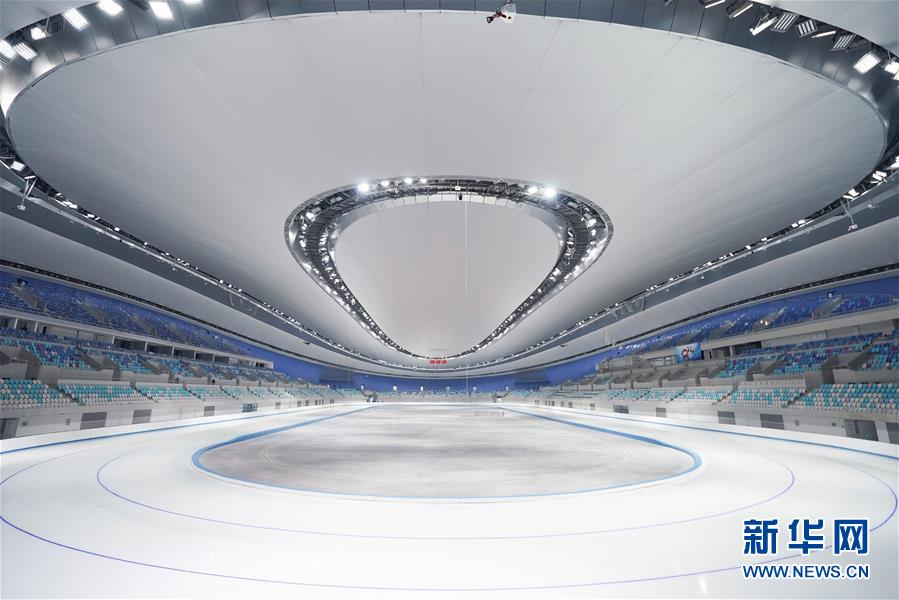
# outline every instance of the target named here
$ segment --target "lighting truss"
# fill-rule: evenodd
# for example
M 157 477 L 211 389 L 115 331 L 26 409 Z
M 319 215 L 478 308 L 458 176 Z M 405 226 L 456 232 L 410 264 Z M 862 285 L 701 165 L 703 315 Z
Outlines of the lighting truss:
M 540 186 L 527 182 L 446 177 L 402 177 L 367 181 L 329 191 L 306 202 L 295 210 L 286 223 L 286 238 L 291 251 L 304 270 L 373 337 L 392 349 L 415 358 L 434 359 L 456 359 L 487 347 L 499 339 L 536 308 L 592 265 L 605 248 L 611 235 L 611 223 L 603 211 L 585 199 L 548 186 Z M 342 217 L 361 208 L 412 197 L 429 197 L 433 196 L 468 202 L 472 198 L 494 198 L 532 209 L 549 212 L 561 218 L 566 225 L 560 233 L 561 250 L 555 264 L 534 291 L 483 340 L 465 351 L 450 356 L 428 357 L 418 355 L 402 347 L 390 338 L 368 313 L 342 279 L 333 261 L 335 246 L 340 233 Z

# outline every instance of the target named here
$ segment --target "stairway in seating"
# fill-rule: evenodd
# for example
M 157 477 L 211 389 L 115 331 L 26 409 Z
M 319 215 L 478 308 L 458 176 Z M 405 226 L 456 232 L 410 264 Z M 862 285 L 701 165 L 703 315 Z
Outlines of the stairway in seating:
M 827 302 L 812 313 L 811 317 L 814 319 L 824 318 L 830 315 L 843 301 L 843 297 L 835 297 L 835 298 Z

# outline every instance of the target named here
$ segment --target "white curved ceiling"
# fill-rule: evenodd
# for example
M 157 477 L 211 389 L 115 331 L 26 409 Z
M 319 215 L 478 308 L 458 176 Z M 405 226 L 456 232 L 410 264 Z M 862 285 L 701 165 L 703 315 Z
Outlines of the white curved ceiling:
M 424 356 L 439 357 L 461 353 L 484 340 L 549 274 L 560 255 L 560 243 L 550 226 L 526 212 L 477 202 L 460 202 L 451 200 L 407 205 L 375 212 L 351 224 L 341 235 L 336 246 L 335 264 L 344 281 L 373 318 L 392 339 L 407 350 Z
M 669 275 L 682 272 L 780 228 L 833 200 L 868 173 L 882 150 L 884 131 L 879 118 L 865 101 L 833 83 L 754 52 L 668 33 L 595 23 L 521 17 L 513 27 L 488 27 L 474 14 L 359 13 L 235 24 L 142 41 L 64 66 L 25 92 L 10 109 L 10 126 L 18 151 L 42 177 L 79 203 L 121 227 L 248 290 L 346 345 L 388 360 L 406 360 L 375 341 L 297 267 L 283 240 L 284 219 L 303 200 L 331 188 L 390 174 L 465 174 L 539 181 L 585 196 L 607 211 L 616 231 L 608 249 L 592 268 L 489 349 L 472 356 L 472 363 L 516 351 Z

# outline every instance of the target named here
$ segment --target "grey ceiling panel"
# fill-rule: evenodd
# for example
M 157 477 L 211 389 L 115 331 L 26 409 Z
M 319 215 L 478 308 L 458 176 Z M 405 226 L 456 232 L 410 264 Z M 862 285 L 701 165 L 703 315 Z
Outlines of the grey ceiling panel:
M 78 31 L 67 23 L 62 31 L 54 35 L 66 61 L 71 61 L 95 53 L 97 48 L 89 27 L 82 31 Z
M 872 78 L 864 77 L 860 77 L 860 75 L 852 66 L 865 54 L 871 49 L 868 45 L 854 50 L 843 52 L 834 52 L 837 62 L 837 70 L 833 78 L 839 83 L 850 87 L 850 83 L 854 78 L 863 79 L 868 82 Z
M 407 11 L 432 10 L 439 10 L 440 6 L 440 0 L 406 0 L 405 5 Z
M 129 9 L 113 17 L 106 16 L 107 22 L 116 44 L 120 45 L 132 42 L 138 39 L 131 16 L 130 9 Z M 134 10 L 138 10 L 135 6 Z
M 90 27 L 97 50 L 104 50 L 115 46 L 117 43 L 114 37 L 109 21 L 109 17 L 94 4 L 91 4 L 78 9 L 90 23 Z
M 808 43 L 810 50 L 807 58 L 803 66 L 803 68 L 812 72 L 820 74 L 823 70 L 825 61 L 831 56 L 828 51 L 832 44 L 832 40 L 829 36 L 825 38 L 817 38 L 809 40 Z
M 159 34 L 159 30 L 157 25 L 157 21 L 151 10 L 144 10 L 135 5 L 130 2 L 124 2 L 120 5 L 124 8 L 124 12 L 117 16 L 122 18 L 126 18 L 130 20 L 132 24 L 134 33 L 138 39 L 142 39 L 152 37 Z
M 546 16 L 546 0 L 516 0 L 518 14 L 525 15 L 542 16 Z
M 370 4 L 370 8 L 372 11 L 391 10 L 403 10 L 407 8 L 403 0 L 369 0 Z
M 47 70 L 47 66 L 56 66 L 66 62 L 55 35 L 32 43 L 31 44 L 39 54 L 39 57 L 28 66 L 37 72 Z M 13 65 L 4 66 L 4 76 L 8 76 L 14 69 L 9 68 Z
M 681 2 L 692 2 L 692 0 L 678 0 L 673 4 L 666 6 L 663 0 L 647 0 L 644 13 L 642 26 L 647 28 L 665 31 L 670 31 L 676 8 Z
M 309 14 L 320 13 L 335 12 L 336 9 L 334 0 L 301 0 L 301 2 L 303 13 L 311 13 Z
M 779 33 L 773 32 L 767 48 L 768 53 L 783 60 L 787 60 L 791 53 L 794 45 L 799 39 L 792 28 L 788 33 Z
M 609 0 L 598 0 L 595 2 L 582 2 L 579 15 L 581 19 L 586 19 L 604 22 L 610 22 L 612 15 L 612 2 Z
M 775 32 L 769 26 L 769 28 L 755 36 L 750 35 L 748 44 L 746 47 L 757 52 L 766 53 L 771 44 L 773 37 L 781 35 Z M 759 9 L 759 17 L 764 15 L 765 11 Z
M 821 67 L 820 73 L 821 75 L 830 79 L 835 79 L 838 72 L 843 62 L 844 52 L 828 52 L 825 56 L 824 62 Z
M 184 28 L 184 24 L 181 17 L 181 10 L 184 5 L 180 2 L 176 2 L 169 0 L 168 3 L 172 13 L 172 19 L 157 19 L 157 27 L 160 34 L 165 34 L 183 30 Z
M 240 20 L 240 14 L 237 7 L 237 0 L 216 0 L 213 2 L 203 2 L 206 4 L 210 22 L 213 24 L 218 24 L 232 22 Z
M 362 11 L 367 11 L 370 9 L 368 0 L 335 0 L 335 9 L 339 12 Z
M 242 0 L 237 4 L 241 20 L 267 19 L 272 17 L 267 0 Z
M 634 26 L 641 26 L 646 6 L 645 0 L 617 0 L 614 4 L 612 12 L 611 21 L 620 24 Z
M 582 2 L 579 0 L 547 0 L 545 10 L 547 16 L 562 18 L 575 19 L 579 18 L 580 9 Z
M 210 24 L 209 14 L 207 8 L 207 2 L 202 2 L 195 4 L 181 4 L 181 17 L 185 28 L 203 27 Z
M 297 15 L 302 13 L 302 5 L 300 0 L 269 0 L 269 8 L 272 18 Z
M 783 35 L 781 40 L 775 40 L 770 47 L 771 52 L 780 58 L 789 62 L 797 66 L 802 67 L 808 58 L 808 54 L 812 47 L 811 40 L 804 40 L 796 36 L 795 28 L 788 33 Z
M 735 18 L 727 20 L 728 24 L 723 42 L 742 47 L 749 47 L 751 35 L 750 28 L 756 24 L 761 10 L 757 5 Z
M 699 33 L 704 10 L 699 2 L 687 2 L 679 1 L 675 6 L 674 16 L 672 22 L 671 31 L 687 35 L 694 36 Z
M 700 35 L 705 38 L 717 41 L 723 41 L 725 36 L 728 24 L 728 18 L 727 13 L 723 6 L 717 6 L 712 9 L 704 11 L 700 28 Z

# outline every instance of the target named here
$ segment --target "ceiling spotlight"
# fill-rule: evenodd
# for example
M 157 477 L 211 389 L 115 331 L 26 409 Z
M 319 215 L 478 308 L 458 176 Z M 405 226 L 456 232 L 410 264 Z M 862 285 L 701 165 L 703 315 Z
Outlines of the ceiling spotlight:
M 85 17 L 75 8 L 71 8 L 63 13 L 65 20 L 77 30 L 81 31 L 89 25 L 89 23 Z
M 831 51 L 839 51 L 846 50 L 856 37 L 855 34 L 849 33 L 844 33 L 837 36 L 834 41 Z
M 816 32 L 818 29 L 818 24 L 812 19 L 807 19 L 801 22 L 797 26 L 797 33 L 800 38 L 805 37 Z
M 885 63 L 883 67 L 885 71 L 890 74 L 895 75 L 899 74 L 899 60 L 895 57 Z
M 29 61 L 34 59 L 37 55 L 36 51 L 29 45 L 24 42 L 20 42 L 14 45 L 14 49 L 17 54 L 24 59 Z
M 14 49 L 8 42 L 4 40 L 0 40 L 0 52 L 5 58 L 10 59 L 15 58 L 16 54 Z
M 157 18 L 157 19 L 170 20 L 174 18 L 171 8 L 167 1 L 149 1 L 150 7 Z
M 549 187 L 543 189 L 543 196 L 548 199 L 553 199 L 557 196 L 557 192 L 558 191 L 553 188 Z
M 358 191 L 362 193 L 366 193 L 370 191 L 371 187 L 369 183 L 367 182 L 363 182 L 358 184 L 356 188 L 357 190 Z
M 24 163 L 21 162 L 17 160 L 13 160 L 10 166 L 11 169 L 18 172 L 21 172 L 25 167 Z
M 122 7 L 114 0 L 103 0 L 97 3 L 97 7 L 108 15 L 111 16 L 115 16 L 122 12 Z
M 407 177 L 403 179 L 403 181 L 406 185 L 410 185 L 413 183 L 413 179 L 411 177 Z
M 424 177 L 420 177 L 422 178 L 419 178 L 419 183 L 424 184 L 426 184 L 428 181 L 428 179 Z
M 734 19 L 740 16 L 753 7 L 753 2 L 749 0 L 739 0 L 728 6 L 726 10 L 729 18 Z
M 384 180 L 380 181 L 380 186 L 383 187 L 388 187 L 390 184 L 391 183 L 387 180 Z
M 781 14 L 772 28 L 772 31 L 779 33 L 786 33 L 795 23 L 799 17 L 797 13 L 785 12 Z
M 532 195 L 538 191 L 538 188 L 535 186 L 529 186 L 527 189 L 527 193 Z
M 36 25 L 30 28 L 30 32 L 31 38 L 35 41 L 44 39 L 48 36 L 44 27 L 40 25 Z
M 836 34 L 838 32 L 834 29 L 830 29 L 828 30 L 822 31 L 814 34 L 811 38 L 816 39 L 831 36 Z
M 883 59 L 877 51 L 869 51 L 858 60 L 853 66 L 856 71 L 862 74 L 865 74 L 877 65 L 881 63 Z
M 774 13 L 768 12 L 762 16 L 754 27 L 750 28 L 750 33 L 755 36 L 763 32 L 773 25 L 777 21 L 778 17 Z
M 726 1 L 724 0 L 699 0 L 701 5 L 706 9 L 722 4 Z

